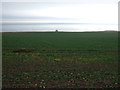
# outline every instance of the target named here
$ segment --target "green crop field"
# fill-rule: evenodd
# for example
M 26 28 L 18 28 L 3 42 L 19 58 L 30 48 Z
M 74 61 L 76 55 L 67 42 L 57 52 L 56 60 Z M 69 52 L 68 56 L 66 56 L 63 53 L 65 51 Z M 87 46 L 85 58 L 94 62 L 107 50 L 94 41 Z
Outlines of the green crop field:
M 2 74 L 3 82 L 3 88 L 58 88 L 116 88 L 119 86 L 118 77 L 118 33 L 116 32 L 81 32 L 77 33 L 71 32 L 39 32 L 41 33 L 33 32 L 26 32 L 22 33 L 3 33 L 2 36 L 2 66 L 3 70 Z

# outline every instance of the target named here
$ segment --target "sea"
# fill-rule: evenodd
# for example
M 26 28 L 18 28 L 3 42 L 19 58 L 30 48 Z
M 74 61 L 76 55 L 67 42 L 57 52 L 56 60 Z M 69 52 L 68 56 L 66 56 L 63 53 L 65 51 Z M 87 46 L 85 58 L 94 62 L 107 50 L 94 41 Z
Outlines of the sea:
M 118 31 L 118 25 L 116 24 L 104 24 L 88 23 L 2 23 L 2 32 L 55 32 L 57 30 L 60 32 L 84 32 L 99 31 Z

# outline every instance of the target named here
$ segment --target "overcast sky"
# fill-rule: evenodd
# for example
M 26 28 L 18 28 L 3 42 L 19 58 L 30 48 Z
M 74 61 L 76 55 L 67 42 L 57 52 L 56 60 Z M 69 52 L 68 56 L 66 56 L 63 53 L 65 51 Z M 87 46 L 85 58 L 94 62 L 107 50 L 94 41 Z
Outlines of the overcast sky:
M 118 0 L 39 0 L 39 3 L 38 0 L 34 0 L 34 2 L 23 2 L 23 0 L 19 1 L 21 2 L 15 2 L 15 0 L 10 0 L 14 2 L 6 2 L 9 0 L 5 0 L 2 4 L 2 12 L 3 18 L 2 18 L 4 22 L 32 22 L 49 23 L 98 23 L 113 24 L 117 24 L 118 22 Z M 28 0 L 31 1 L 33 0 Z M 25 1 L 27 0 L 24 0 Z

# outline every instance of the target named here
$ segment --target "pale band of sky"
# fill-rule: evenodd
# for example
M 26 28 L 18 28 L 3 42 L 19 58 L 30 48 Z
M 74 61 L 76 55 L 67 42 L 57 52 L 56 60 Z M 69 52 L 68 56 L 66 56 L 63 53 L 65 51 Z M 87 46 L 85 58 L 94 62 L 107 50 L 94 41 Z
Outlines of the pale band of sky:
M 87 3 L 118 3 L 118 1 L 120 1 L 120 0 L 5 0 L 1 0 L 1 2 L 74 2 Z
M 14 22 L 18 23 L 27 22 L 36 22 L 40 23 L 44 22 L 49 23 L 49 22 L 56 23 L 62 22 L 67 23 L 67 22 L 78 23 L 106 23 L 117 24 L 118 22 L 118 1 L 120 0 L 2 0 L 3 4 L 3 22 Z M 13 2 L 13 5 L 9 4 L 9 2 Z M 23 3 L 18 3 L 18 2 L 22 2 Z M 34 1 L 34 5 L 33 3 Z

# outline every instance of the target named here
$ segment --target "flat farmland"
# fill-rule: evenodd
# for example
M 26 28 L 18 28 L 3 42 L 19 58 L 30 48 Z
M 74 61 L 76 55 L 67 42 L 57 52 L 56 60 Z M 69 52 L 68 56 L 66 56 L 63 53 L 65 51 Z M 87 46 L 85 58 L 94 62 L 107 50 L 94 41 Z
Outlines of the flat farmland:
M 119 86 L 118 83 L 118 50 L 118 32 L 20 32 L 18 33 L 2 33 L 2 70 L 3 88 L 116 88 Z

